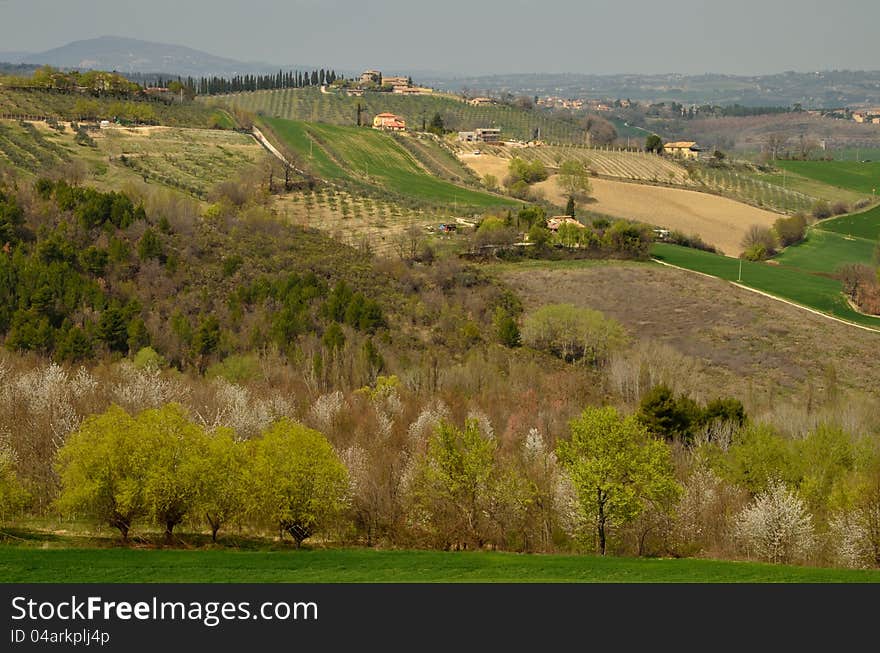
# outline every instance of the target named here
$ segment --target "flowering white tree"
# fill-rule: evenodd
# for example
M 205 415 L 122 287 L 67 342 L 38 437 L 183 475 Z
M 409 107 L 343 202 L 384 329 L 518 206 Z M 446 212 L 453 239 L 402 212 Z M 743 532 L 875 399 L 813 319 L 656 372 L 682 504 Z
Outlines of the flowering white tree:
M 749 552 L 764 560 L 779 563 L 789 563 L 806 557 L 813 548 L 815 541 L 814 529 L 811 516 L 807 510 L 803 501 L 782 482 L 775 481 L 737 516 L 734 526 L 734 532 L 737 539 Z

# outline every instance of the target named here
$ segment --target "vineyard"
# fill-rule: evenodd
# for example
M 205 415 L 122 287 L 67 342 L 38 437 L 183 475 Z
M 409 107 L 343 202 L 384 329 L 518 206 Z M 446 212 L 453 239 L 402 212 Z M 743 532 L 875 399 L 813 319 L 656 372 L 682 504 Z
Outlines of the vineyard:
M 435 113 L 439 113 L 446 128 L 454 131 L 471 130 L 480 127 L 500 127 L 505 138 L 528 140 L 538 131 L 542 140 L 555 142 L 582 143 L 586 133 L 573 123 L 538 112 L 502 105 L 472 106 L 454 97 L 438 95 L 406 96 L 387 93 L 366 93 L 364 97 L 350 97 L 341 93 L 322 93 L 319 89 L 307 88 L 275 91 L 260 91 L 202 98 L 203 102 L 228 106 L 265 116 L 310 122 L 322 122 L 339 125 L 356 125 L 358 104 L 365 108 L 367 120 L 382 112 L 390 112 L 403 116 L 412 130 L 420 129 L 423 121 L 430 121 Z

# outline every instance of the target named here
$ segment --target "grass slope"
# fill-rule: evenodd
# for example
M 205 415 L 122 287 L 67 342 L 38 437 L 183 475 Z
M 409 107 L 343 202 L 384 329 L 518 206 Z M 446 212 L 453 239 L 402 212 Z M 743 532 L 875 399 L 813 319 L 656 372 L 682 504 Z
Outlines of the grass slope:
M 205 550 L 201 551 L 112 549 L 39 550 L 24 548 L 2 547 L 0 551 L 0 578 L 9 583 L 106 582 L 115 583 L 138 582 L 304 583 L 417 582 L 620 582 L 638 583 L 681 582 L 880 582 L 880 571 L 826 569 L 692 559 L 636 559 L 607 557 L 461 552 L 347 550 L 243 551 Z
M 783 160 L 774 162 L 776 166 L 805 177 L 810 178 L 829 185 L 859 192 L 870 196 L 873 190 L 880 188 L 880 162 L 834 161 L 793 161 Z
M 281 119 L 266 119 L 274 133 L 320 176 L 338 180 L 358 180 L 408 198 L 430 203 L 453 204 L 481 209 L 502 206 L 512 206 L 517 203 L 509 199 L 472 190 L 435 178 L 419 165 L 415 158 L 388 135 L 371 129 L 289 121 Z
M 865 316 L 853 310 L 845 301 L 840 281 L 829 277 L 785 266 L 742 261 L 742 284 L 852 322 L 880 329 L 880 318 Z M 740 261 L 735 259 L 668 244 L 654 244 L 652 252 L 657 259 L 683 268 L 700 272 L 730 281 L 737 281 Z

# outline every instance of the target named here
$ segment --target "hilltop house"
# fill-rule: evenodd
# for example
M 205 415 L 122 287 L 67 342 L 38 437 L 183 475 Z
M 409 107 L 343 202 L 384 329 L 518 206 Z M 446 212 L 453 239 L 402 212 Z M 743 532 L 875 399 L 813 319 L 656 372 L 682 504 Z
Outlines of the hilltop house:
M 374 83 L 378 84 L 382 78 L 381 72 L 377 70 L 366 70 L 361 74 L 360 79 L 361 84 L 369 84 Z
M 406 130 L 406 123 L 404 119 L 397 115 L 392 113 L 380 113 L 373 118 L 373 128 L 389 131 L 396 131 L 400 132 Z
M 496 101 L 491 98 L 487 97 L 475 97 L 467 102 L 472 106 L 487 106 L 494 105 Z
M 680 158 L 689 159 L 697 159 L 702 150 L 697 144 L 696 142 L 688 141 L 681 141 L 677 142 L 671 142 L 664 145 L 664 152 L 669 155 Z

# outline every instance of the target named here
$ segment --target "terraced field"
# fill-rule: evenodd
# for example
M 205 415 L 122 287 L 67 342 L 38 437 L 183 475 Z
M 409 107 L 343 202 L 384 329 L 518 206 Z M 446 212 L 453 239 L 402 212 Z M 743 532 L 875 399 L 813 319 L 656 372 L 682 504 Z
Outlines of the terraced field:
M 356 124 L 358 104 L 366 107 L 368 120 L 379 113 L 388 111 L 403 116 L 412 129 L 420 128 L 423 120 L 429 120 L 438 112 L 449 130 L 472 130 L 479 127 L 500 127 L 506 138 L 530 140 L 536 130 L 540 130 L 541 138 L 549 142 L 584 143 L 585 131 L 570 122 L 538 112 L 500 105 L 472 106 L 453 96 L 440 95 L 406 96 L 387 93 L 367 93 L 360 98 L 338 93 L 321 93 L 317 88 L 251 92 L 201 98 L 206 104 L 234 107 L 269 117 L 352 126 Z
M 413 200 L 434 206 L 452 205 L 454 211 L 477 212 L 496 207 L 515 206 L 517 202 L 507 198 L 473 190 L 436 178 L 405 149 L 390 136 L 371 129 L 318 124 L 268 118 L 265 122 L 273 134 L 295 153 L 297 159 L 321 178 L 340 181 L 351 181 L 381 190 L 403 199 Z

